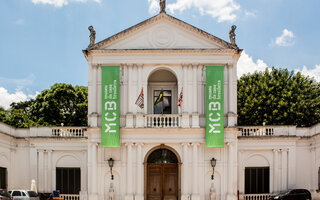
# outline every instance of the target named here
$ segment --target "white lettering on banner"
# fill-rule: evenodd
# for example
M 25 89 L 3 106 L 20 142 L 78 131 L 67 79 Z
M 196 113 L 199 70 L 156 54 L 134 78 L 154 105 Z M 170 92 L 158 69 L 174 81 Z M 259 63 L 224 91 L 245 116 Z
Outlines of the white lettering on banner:
M 220 111 L 221 107 L 221 104 L 218 102 L 212 102 L 210 103 L 209 104 L 209 111 Z M 219 122 L 221 118 L 220 117 L 220 113 L 217 113 L 213 112 L 209 114 L 209 120 L 212 122 Z M 218 126 L 219 128 L 220 124 L 221 123 L 218 123 L 214 124 L 209 124 L 209 125 L 210 128 L 209 133 L 219 133 L 222 131 L 218 130 L 215 130 L 215 127 Z M 218 117 L 219 118 L 212 118 L 212 117 L 215 113 Z
M 105 102 L 105 110 L 116 110 L 116 102 L 112 101 L 113 102 Z
M 109 123 L 111 124 L 105 124 L 106 128 L 105 133 L 111 132 L 109 133 L 114 133 L 117 131 L 115 130 L 109 130 L 112 128 L 109 126 L 114 126 L 117 124 L 113 123 Z
M 112 101 L 110 102 L 105 102 L 105 110 L 116 110 L 116 104 L 117 106 L 116 102 Z M 108 122 L 112 122 L 116 121 L 117 117 L 116 118 L 116 114 L 115 112 L 109 113 L 114 116 L 112 117 L 108 118 L 109 112 L 106 112 L 105 115 L 105 120 Z M 112 126 L 111 128 L 112 125 L 114 129 L 116 125 L 116 123 L 108 123 L 110 124 L 105 124 L 106 128 L 105 133 L 111 132 L 109 133 L 114 133 L 117 131 L 115 130 L 111 130 Z
M 209 133 L 220 133 L 220 130 L 214 130 L 215 128 L 215 126 L 220 126 L 220 124 L 209 124 L 209 125 L 211 129 L 210 128 Z
M 115 116 L 113 118 L 109 118 L 106 116 L 110 113 L 106 112 L 105 117 L 106 121 L 110 122 L 111 121 L 115 121 L 116 119 L 116 113 L 115 112 L 111 113 Z
M 209 104 L 209 108 L 210 112 L 211 110 L 216 111 L 221 109 L 221 104 L 218 102 L 212 102 L 210 103 Z
M 220 113 L 215 113 L 219 116 L 218 117 L 217 119 L 211 118 L 213 114 L 214 113 L 210 113 L 209 116 L 209 120 L 212 122 L 218 122 L 220 119 Z

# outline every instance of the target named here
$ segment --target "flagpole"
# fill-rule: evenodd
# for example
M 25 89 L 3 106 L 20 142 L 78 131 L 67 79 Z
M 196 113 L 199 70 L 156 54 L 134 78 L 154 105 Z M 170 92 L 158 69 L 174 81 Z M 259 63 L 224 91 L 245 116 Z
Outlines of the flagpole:
M 162 115 L 163 115 L 164 101 L 163 88 L 162 91 Z

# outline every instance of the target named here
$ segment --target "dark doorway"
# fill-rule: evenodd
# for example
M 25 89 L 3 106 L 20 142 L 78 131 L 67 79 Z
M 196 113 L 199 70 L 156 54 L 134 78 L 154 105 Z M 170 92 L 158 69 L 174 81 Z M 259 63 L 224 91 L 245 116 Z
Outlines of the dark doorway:
M 5 168 L 0 167 L 0 188 L 3 189 L 7 189 L 7 169 Z
M 56 188 L 58 191 L 59 189 L 61 194 L 79 194 L 81 187 L 81 181 L 80 168 L 56 168 Z
M 146 181 L 147 189 L 147 200 L 176 200 L 179 198 L 178 193 L 178 178 L 179 174 L 178 167 L 178 160 L 175 154 L 171 151 L 167 149 L 157 149 L 149 155 L 147 162 L 147 177 Z
M 270 171 L 269 167 L 246 167 L 245 170 L 245 194 L 258 194 L 269 193 L 270 177 Z

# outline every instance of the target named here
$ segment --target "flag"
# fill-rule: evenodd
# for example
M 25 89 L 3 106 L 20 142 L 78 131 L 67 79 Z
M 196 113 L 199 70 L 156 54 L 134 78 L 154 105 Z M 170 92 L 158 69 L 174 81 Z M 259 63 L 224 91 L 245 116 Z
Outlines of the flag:
M 183 99 L 182 101 L 183 97 L 183 87 L 180 93 L 177 106 L 180 106 L 181 108 L 182 104 Z
M 135 103 L 137 105 L 142 109 L 144 108 L 144 100 L 143 89 L 142 87 L 140 94 L 137 99 Z
M 163 90 L 161 90 L 159 95 L 154 103 L 154 107 L 155 106 L 159 103 L 163 101 Z

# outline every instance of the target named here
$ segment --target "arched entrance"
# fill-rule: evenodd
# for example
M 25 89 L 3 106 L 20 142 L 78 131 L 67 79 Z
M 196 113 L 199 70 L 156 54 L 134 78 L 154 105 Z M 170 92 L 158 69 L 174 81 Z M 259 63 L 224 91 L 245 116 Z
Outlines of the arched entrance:
M 145 161 L 145 199 L 150 200 L 180 200 L 180 165 L 179 158 L 174 151 L 174 150 L 166 146 L 162 145 L 155 148 L 150 151 L 147 155 Z

